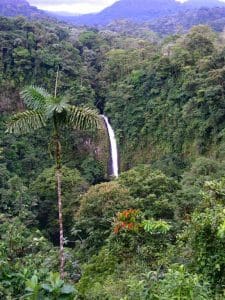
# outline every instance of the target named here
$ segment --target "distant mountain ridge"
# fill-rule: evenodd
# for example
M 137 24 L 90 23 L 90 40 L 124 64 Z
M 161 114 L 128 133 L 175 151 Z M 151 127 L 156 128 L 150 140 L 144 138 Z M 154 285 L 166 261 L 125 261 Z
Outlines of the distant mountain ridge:
M 161 35 L 165 35 L 186 32 L 192 27 L 196 25 L 206 25 L 210 27 L 214 30 L 220 32 L 224 30 L 225 26 L 225 7 L 213 7 L 211 8 L 203 7 L 201 8 L 188 10 L 184 12 L 180 12 L 177 14 L 170 16 L 157 19 L 150 22 L 146 25 L 147 28 Z
M 175 0 L 121 0 L 116 2 L 99 13 L 82 15 L 81 16 L 67 17 L 62 18 L 63 20 L 79 25 L 91 25 L 89 26 L 98 25 L 106 25 L 110 23 L 115 20 L 123 19 L 127 19 L 136 22 L 141 22 L 150 21 L 155 19 L 164 17 L 172 15 L 192 9 L 197 9 L 203 7 L 211 8 L 214 7 L 225 7 L 225 3 L 218 0 L 190 0 L 184 3 L 181 3 Z
M 0 0 L 0 16 L 11 17 L 17 16 L 20 15 L 28 17 L 48 17 L 48 15 L 43 11 L 35 7 L 30 5 L 28 1 L 24 0 Z
M 129 35 L 146 36 L 151 39 L 150 30 L 162 35 L 166 35 L 186 31 L 194 25 L 203 24 L 211 26 L 214 30 L 221 31 L 225 28 L 225 3 L 217 0 L 190 0 L 182 4 L 175 0 L 121 0 L 116 2 L 99 13 L 75 16 L 67 15 L 61 15 L 40 10 L 33 6 L 31 6 L 27 0 L 0 0 L 0 16 L 11 17 L 21 15 L 29 18 L 44 19 L 56 19 L 78 25 L 95 26 L 100 29 L 104 28 L 112 31 L 119 32 Z
M 216 7 L 220 7 L 224 6 L 225 8 L 225 2 L 217 0 L 188 0 L 188 1 L 183 3 L 183 6 L 185 6 L 189 9 L 193 8 L 193 9 L 205 7 L 209 8 Z
M 121 0 L 106 8 L 99 13 L 93 14 L 88 14 L 79 16 L 64 18 L 64 20 L 68 21 L 75 24 L 82 25 L 106 25 L 110 23 L 115 20 L 122 19 L 129 19 L 136 22 L 142 22 L 172 14 L 182 10 L 182 4 L 174 0 Z

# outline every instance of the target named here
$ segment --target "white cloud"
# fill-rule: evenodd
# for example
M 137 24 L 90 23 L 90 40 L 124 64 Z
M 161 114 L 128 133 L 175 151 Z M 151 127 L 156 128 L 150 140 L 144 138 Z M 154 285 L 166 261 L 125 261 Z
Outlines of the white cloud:
M 62 12 L 77 13 L 83 14 L 84 13 L 98 12 L 114 3 L 120 0 L 28 0 L 30 4 L 36 6 L 41 9 L 57 12 L 64 11 Z M 177 0 L 177 1 L 181 2 L 185 2 L 188 0 Z M 220 0 L 224 3 L 225 0 Z
M 97 12 L 111 5 L 117 1 L 119 0 L 28 0 L 30 4 L 38 7 L 38 8 L 50 11 L 58 12 L 60 11 L 74 13 L 84 13 Z

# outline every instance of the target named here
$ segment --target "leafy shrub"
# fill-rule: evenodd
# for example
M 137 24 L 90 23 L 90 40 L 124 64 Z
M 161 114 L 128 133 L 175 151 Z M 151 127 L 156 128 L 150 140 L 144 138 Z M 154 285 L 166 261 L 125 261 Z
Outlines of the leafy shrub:
M 56 259 L 56 254 L 48 241 L 44 238 L 39 230 L 28 228 L 24 225 L 18 217 L 8 219 L 5 215 L 0 215 L 0 298 L 6 298 L 6 296 L 15 296 L 20 295 L 23 290 L 26 281 L 36 268 L 40 270 L 48 267 L 45 263 L 46 256 L 45 253 L 48 253 L 49 259 L 50 260 Z
M 76 293 L 75 289 L 72 285 L 66 284 L 62 279 L 61 281 L 60 276 L 58 273 L 54 273 L 50 272 L 49 275 L 43 283 L 39 282 L 39 279 L 37 275 L 33 275 L 31 279 L 27 280 L 26 285 L 26 289 L 25 289 L 27 293 L 21 298 L 25 299 L 36 300 L 44 298 L 51 300 L 58 300 L 62 299 L 69 300 L 74 300 L 75 294 Z
M 111 226 L 112 220 L 115 214 L 122 209 L 125 209 L 132 206 L 133 200 L 129 193 L 127 189 L 121 186 L 116 182 L 112 182 L 108 183 L 104 183 L 91 187 L 86 194 L 81 197 L 80 208 L 75 216 L 74 223 L 73 234 L 81 237 L 82 241 L 81 246 L 89 251 L 95 251 L 100 248 L 103 244 L 105 239 L 110 235 L 111 231 Z
M 154 300 L 158 299 L 163 300 L 176 300 L 180 299 L 185 300 L 210 300 L 212 296 L 209 289 L 209 285 L 205 282 L 203 283 L 198 275 L 189 273 L 186 270 L 183 265 L 169 269 L 164 278 L 157 280 L 150 286 L 148 299 Z
M 206 279 L 210 282 L 215 290 L 216 288 L 221 289 L 225 282 L 225 258 L 224 254 L 225 242 L 224 236 L 225 202 L 225 180 L 218 182 L 214 181 L 205 183 L 205 189 L 202 195 L 202 202 L 192 215 L 190 222 L 181 237 L 184 243 L 185 253 L 188 253 L 188 259 L 191 260 L 191 267 L 197 272 L 204 275 Z
M 173 219 L 176 206 L 176 191 L 180 188 L 178 183 L 173 179 L 168 177 L 159 171 L 152 171 L 150 166 L 146 165 L 141 165 L 126 172 L 122 173 L 119 179 L 119 183 L 124 186 L 129 190 L 131 195 L 136 199 L 135 204 L 135 208 L 139 209 L 144 212 L 145 216 L 148 218 L 150 217 L 168 219 Z
M 118 263 L 118 257 L 114 256 L 108 248 L 104 248 L 99 251 L 98 255 L 94 255 L 87 264 L 84 265 L 83 270 L 83 274 L 81 279 L 77 286 L 78 290 L 81 295 L 85 296 L 85 299 L 100 299 L 97 294 L 99 289 L 104 283 L 107 277 L 115 272 L 116 267 Z M 100 294 L 103 295 L 103 293 Z M 95 293 L 96 290 L 96 295 Z
M 214 179 L 219 179 L 223 176 L 225 175 L 225 165 L 223 161 L 222 162 L 214 160 L 209 158 L 204 157 L 200 157 L 196 159 L 196 160 L 191 166 L 190 170 L 187 171 L 183 174 L 182 185 L 189 186 L 203 187 L 203 186 L 206 180 L 207 181 Z
M 46 280 L 47 274 L 51 271 L 57 271 L 59 267 L 58 249 L 53 247 L 43 236 L 41 232 L 37 228 L 26 227 L 18 217 L 14 218 L 9 218 L 3 215 L 0 215 L 0 299 L 20 299 L 19 297 L 23 294 L 25 288 L 25 284 L 33 275 L 37 275 L 40 281 Z M 71 250 L 67 248 L 65 250 L 65 259 L 66 257 L 65 268 L 66 276 L 75 283 L 80 277 L 80 271 L 77 265 L 77 263 Z

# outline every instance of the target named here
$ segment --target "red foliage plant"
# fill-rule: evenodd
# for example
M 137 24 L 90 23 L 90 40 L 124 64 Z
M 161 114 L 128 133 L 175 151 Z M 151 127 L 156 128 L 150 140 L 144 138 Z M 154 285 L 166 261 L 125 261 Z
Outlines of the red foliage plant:
M 140 217 L 140 210 L 130 209 L 129 210 L 125 210 L 117 213 L 116 219 L 114 223 L 114 233 L 117 234 L 122 230 L 133 231 L 138 231 L 140 227 L 139 217 Z

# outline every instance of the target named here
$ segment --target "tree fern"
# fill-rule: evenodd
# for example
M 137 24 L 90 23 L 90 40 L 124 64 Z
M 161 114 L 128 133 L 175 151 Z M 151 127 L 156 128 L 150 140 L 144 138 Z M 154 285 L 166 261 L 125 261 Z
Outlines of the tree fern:
M 78 107 L 69 105 L 67 99 L 57 96 L 57 89 L 58 71 L 57 73 L 55 91 L 55 95 L 53 96 L 49 94 L 43 88 L 31 86 L 21 92 L 21 96 L 29 110 L 13 115 L 7 124 L 7 132 L 12 133 L 28 133 L 44 126 L 49 122 L 52 127 L 52 139 L 54 140 L 55 152 L 56 173 L 57 189 L 58 202 L 60 235 L 60 273 L 62 279 L 64 276 L 64 265 L 65 261 L 64 250 L 63 222 L 62 213 L 62 203 L 61 184 L 62 180 L 61 167 L 61 154 L 60 131 L 61 128 L 65 127 L 82 130 L 99 128 L 101 123 L 101 119 L 95 110 L 85 107 Z

